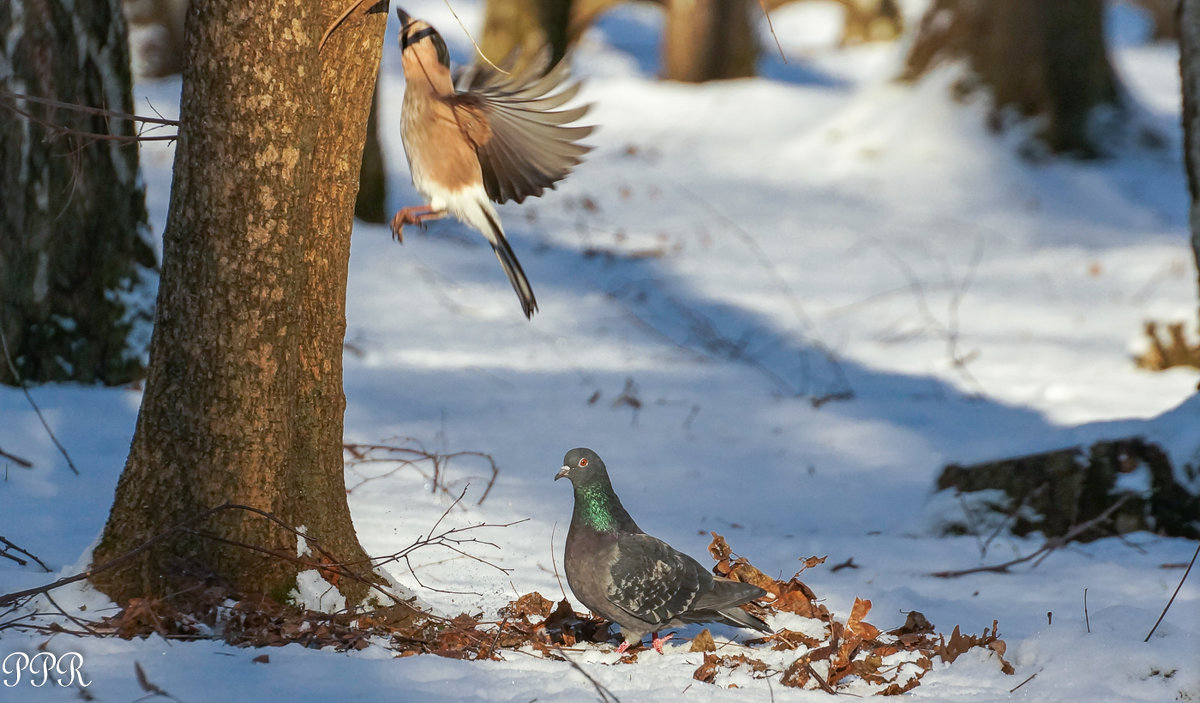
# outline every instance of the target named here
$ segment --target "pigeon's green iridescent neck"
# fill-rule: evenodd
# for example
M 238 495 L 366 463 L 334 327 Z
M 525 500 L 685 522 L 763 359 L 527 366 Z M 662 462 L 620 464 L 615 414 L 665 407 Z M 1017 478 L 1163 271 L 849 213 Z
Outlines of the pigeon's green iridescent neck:
M 612 532 L 617 530 L 617 518 L 616 513 L 620 508 L 616 497 L 610 488 L 598 483 L 575 487 L 575 509 L 579 519 L 593 529 L 602 532 Z

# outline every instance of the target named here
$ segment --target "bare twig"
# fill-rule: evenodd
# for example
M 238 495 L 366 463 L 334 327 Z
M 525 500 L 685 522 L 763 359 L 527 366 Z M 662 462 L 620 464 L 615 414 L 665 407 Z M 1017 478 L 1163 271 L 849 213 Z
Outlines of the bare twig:
M 1186 580 L 1200 553 L 1200 543 L 1198 543 L 1197 548 L 1182 577 L 1171 597 L 1168 601 L 1162 612 L 1149 632 L 1144 640 L 1146 643 L 1154 633 L 1166 614 Z
M 316 541 L 290 526 L 271 513 L 251 506 L 230 503 L 226 503 L 202 512 L 190 519 L 177 524 L 153 536 L 135 548 L 104 563 L 44 585 L 11 593 L 0 595 L 0 607 L 6 607 L 28 597 L 46 593 L 57 588 L 90 578 L 95 575 L 124 564 L 177 532 L 185 532 L 259 552 L 316 569 L 330 571 L 364 584 L 399 603 L 403 600 L 350 568 L 352 564 L 335 559 Z M 328 561 L 308 561 L 259 546 L 231 540 L 198 530 L 194 526 L 221 511 L 240 510 L 257 514 L 296 535 L 305 539 L 312 548 Z
M 1088 589 L 1085 587 L 1083 591 L 1083 606 L 1085 617 L 1086 632 L 1090 634 L 1090 619 L 1087 604 L 1087 595 Z
M 32 468 L 33 466 L 32 462 L 12 454 L 0 449 L 0 458 L 4 458 L 9 460 L 23 468 Z
M 805 341 L 812 345 L 826 360 L 832 371 L 837 389 L 813 398 L 815 408 L 825 402 L 850 398 L 853 394 L 839 360 L 831 349 L 810 332 L 815 329 L 815 323 L 803 308 L 795 291 L 780 272 L 775 262 L 758 243 L 754 236 L 737 221 L 717 208 L 710 200 L 702 198 L 677 181 L 673 185 L 700 207 L 708 211 L 716 218 L 724 222 L 729 230 L 758 261 L 759 265 L 774 281 L 776 287 L 790 307 L 796 320 L 805 336 Z
M 7 101 L 14 101 L 19 100 L 98 116 L 111 117 L 164 126 L 179 126 L 179 120 L 162 117 L 148 117 L 114 110 L 67 102 L 49 98 L 45 98 L 12 92 L 4 89 L 0 89 L 0 100 Z M 11 103 L 0 103 L 8 107 Z
M 59 441 L 46 421 L 40 409 L 34 401 L 24 381 L 14 363 L 7 342 L 7 338 L 2 325 L 0 325 L 0 343 L 9 369 L 13 376 L 14 380 L 21 389 L 31 407 L 33 408 L 39 420 L 52 441 L 65 458 L 68 466 L 76 476 L 81 475 L 63 445 Z
M 827 694 L 836 695 L 837 692 L 824 680 L 812 666 L 810 662 L 806 660 L 804 663 L 807 673 L 816 680 L 821 689 Z
M 1040 548 L 1028 555 L 999 564 L 984 566 L 961 570 L 935 572 L 929 575 L 942 578 L 954 578 L 966 575 L 983 572 L 1006 573 L 1010 567 L 1035 559 L 1034 568 L 1047 557 L 1080 535 L 1108 520 L 1111 515 L 1135 495 L 1130 493 L 1122 496 L 1104 511 L 1095 517 L 1071 528 L 1067 533 L 1061 536 L 1048 538 Z
M 119 111 L 17 93 L 0 88 L 0 108 L 5 108 L 26 119 L 45 128 L 53 134 L 81 137 L 96 141 L 138 142 L 147 141 L 173 141 L 177 139 L 177 134 L 149 136 L 143 132 L 131 135 L 93 132 L 88 132 L 54 123 L 19 106 L 18 101 L 48 106 L 85 114 L 155 125 L 154 129 L 163 126 L 179 126 L 179 121 L 161 117 L 147 117 Z
M 586 679 L 591 683 L 603 703 L 620 703 L 620 699 L 602 684 L 593 677 L 580 665 L 568 656 L 562 647 L 556 646 L 555 649 L 563 659 L 567 662 Z
M 557 520 L 553 525 L 550 539 L 551 543 L 551 558 L 553 571 L 564 600 L 567 598 L 560 574 L 558 570 L 554 544 L 557 525 Z
M 447 529 L 435 535 L 438 528 L 449 513 L 462 499 L 466 491 L 465 487 L 461 494 L 440 516 L 427 535 L 420 536 L 411 544 L 398 552 L 382 557 L 372 558 L 373 567 L 377 567 L 394 562 L 403 562 L 415 580 L 421 587 L 442 593 L 469 594 L 470 592 L 453 591 L 435 588 L 424 583 L 416 573 L 410 558 L 414 551 L 424 547 L 439 546 L 461 556 L 493 568 L 508 575 L 512 570 L 500 566 L 465 550 L 462 545 L 472 544 L 483 545 L 499 549 L 499 545 L 474 538 L 465 538 L 457 536 L 471 530 L 492 527 L 507 527 L 525 522 L 528 518 L 507 523 L 499 524 L 483 523 L 471 526 Z
M 53 607 L 57 609 L 61 615 L 69 620 L 87 632 L 93 634 L 97 634 L 89 623 L 66 612 L 51 596 L 48 592 L 43 594 Z
M 136 678 L 140 688 L 148 693 L 147 695 L 135 700 L 139 701 L 156 696 L 166 697 L 177 702 L 179 700 L 158 686 L 149 681 L 139 662 L 135 661 L 134 664 Z
M 445 0 L 445 4 L 459 25 L 462 30 L 474 47 L 479 57 L 495 70 L 505 75 L 511 75 L 511 73 L 502 69 L 490 60 L 483 52 L 463 22 L 450 4 L 449 0 Z
M 20 547 L 1 535 L 0 538 L 0 556 L 5 557 L 17 562 L 20 566 L 25 566 L 27 562 L 9 553 L 8 550 L 12 549 L 28 557 L 38 564 L 45 572 L 50 573 L 51 569 L 36 556 L 28 551 Z
M 775 42 L 780 54 L 781 58 L 786 65 L 787 59 L 774 29 L 773 26 L 768 8 L 767 8 L 764 0 L 759 0 L 760 6 L 767 21 L 769 30 Z
M 416 448 L 396 445 L 347 443 L 343 445 L 344 451 L 352 457 L 346 462 L 348 467 L 353 468 L 361 464 L 389 462 L 399 462 L 398 466 L 391 470 L 375 476 L 366 477 L 358 483 L 348 488 L 346 492 L 351 492 L 368 482 L 387 477 L 406 467 L 413 467 L 430 481 L 431 486 L 430 490 L 435 493 L 439 491 L 449 495 L 449 485 L 445 480 L 445 474 L 452 460 L 461 457 L 476 457 L 486 460 L 491 471 L 491 475 L 483 493 L 475 505 L 480 505 L 486 500 L 499 475 L 499 468 L 491 454 L 477 451 L 464 451 L 442 454 L 425 450 L 420 441 L 413 438 L 406 437 L 401 440 L 417 444 Z M 432 475 L 421 471 L 416 464 L 428 461 L 433 467 Z M 374 455 L 380 452 L 387 453 L 382 458 Z M 461 497 L 455 503 L 461 501 Z
M 962 300 L 972 283 L 984 252 L 984 239 L 976 239 L 976 245 L 963 277 L 952 285 L 948 285 L 951 291 L 951 298 L 947 305 L 946 322 L 944 323 L 933 313 L 926 295 L 926 288 L 914 269 L 905 259 L 879 237 L 874 235 L 867 235 L 866 239 L 879 248 L 894 264 L 907 281 L 907 286 L 916 303 L 919 315 L 925 320 L 927 327 L 943 338 L 946 346 L 946 354 L 951 366 L 974 388 L 976 395 L 982 395 L 983 387 L 967 368 L 967 364 L 976 356 L 975 352 L 961 353 L 958 348 L 960 336 L 959 323 L 959 311 Z
M 1014 692 L 1032 680 L 1041 672 L 1040 671 L 1032 674 L 1018 685 L 1009 690 L 1010 694 Z
M 357 9 L 368 0 L 356 0 L 353 4 L 349 5 L 325 30 L 318 44 L 318 54 L 322 51 L 327 41 L 333 32 Z

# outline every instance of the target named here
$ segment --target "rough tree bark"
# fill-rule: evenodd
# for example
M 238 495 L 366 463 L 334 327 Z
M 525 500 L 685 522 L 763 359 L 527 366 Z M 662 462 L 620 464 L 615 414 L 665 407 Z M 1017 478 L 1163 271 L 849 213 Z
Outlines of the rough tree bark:
M 1122 109 L 1118 81 L 1107 56 L 1104 37 L 1104 0 L 1074 0 L 1070 2 L 1046 2 L 1042 0 L 935 0 L 921 21 L 916 38 L 906 60 L 902 80 L 915 80 L 944 61 L 965 60 L 972 71 L 955 88 L 962 94 L 983 86 L 993 94 L 992 127 L 1004 127 L 1004 114 L 1011 110 L 1024 117 L 1039 117 L 1044 123 L 1037 137 L 1050 151 L 1088 158 L 1104 153 L 1093 120 L 1096 108 Z
M 0 132 L 0 325 L 20 374 L 25 380 L 120 384 L 142 377 L 157 264 L 149 240 L 136 144 L 118 139 L 134 135 L 132 122 L 6 98 L 23 116 L 1 109 Z M 119 0 L 80 0 L 75 3 L 0 3 L 0 31 L 7 38 L 0 47 L 0 90 L 129 113 L 132 103 L 125 28 Z M 0 361 L 0 383 L 15 383 L 7 364 Z M 81 133 L 118 137 L 98 141 Z
M 347 509 L 342 461 L 342 353 L 349 240 L 367 116 L 382 46 L 385 15 L 352 14 L 318 54 L 318 41 L 342 7 L 319 0 L 289 0 L 254 6 L 235 0 L 214 0 L 188 14 L 181 115 L 150 371 L 131 449 L 102 538 L 92 558 L 98 564 L 128 552 L 149 538 L 228 500 L 269 511 L 290 525 L 301 526 L 341 561 L 364 559 Z M 242 593 L 263 593 L 283 600 L 295 585 L 297 565 L 219 540 L 240 542 L 295 557 L 296 537 L 249 513 L 225 511 L 195 527 L 220 539 L 210 539 L 191 532 L 174 533 L 116 569 L 93 576 L 95 585 L 121 603 L 135 596 L 166 597 L 182 582 L 214 577 Z M 343 580 L 340 587 L 351 603 L 363 599 L 366 588 Z
M 666 0 L 666 15 L 663 32 L 663 79 L 695 83 L 714 80 L 748 77 L 755 75 L 758 48 L 751 19 L 751 6 L 749 0 Z

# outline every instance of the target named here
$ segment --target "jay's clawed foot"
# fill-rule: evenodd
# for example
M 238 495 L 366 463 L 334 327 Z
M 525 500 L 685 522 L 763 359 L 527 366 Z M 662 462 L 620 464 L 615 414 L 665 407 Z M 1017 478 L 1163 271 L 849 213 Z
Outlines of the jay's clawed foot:
M 403 244 L 403 236 L 402 232 L 405 225 L 415 224 L 423 227 L 426 220 L 437 219 L 445 215 L 445 211 L 438 211 L 427 205 L 406 207 L 397 212 L 392 219 L 391 226 L 393 238 Z

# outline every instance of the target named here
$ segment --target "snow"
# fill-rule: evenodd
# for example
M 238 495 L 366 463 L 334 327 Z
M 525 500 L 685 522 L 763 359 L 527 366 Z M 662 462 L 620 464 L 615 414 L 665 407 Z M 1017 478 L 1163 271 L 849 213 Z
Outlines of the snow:
M 801 577 L 843 621 L 857 596 L 874 601 L 868 622 L 890 630 L 918 609 L 942 632 L 978 633 L 997 620 L 1017 675 L 1004 676 L 993 658 L 976 650 L 928 673 L 910 699 L 1156 701 L 1200 699 L 1200 583 L 1193 574 L 1152 639 L 1141 642 L 1177 585 L 1195 544 L 1142 533 L 1063 548 L 1036 567 L 939 580 L 929 573 L 1004 561 L 1038 549 L 1040 538 L 937 537 L 931 491 L 939 468 L 1138 434 L 1163 444 L 1177 464 L 1198 464 L 1196 371 L 1145 372 L 1133 365 L 1145 319 L 1194 321 L 1197 295 L 1188 238 L 1175 48 L 1142 41 L 1131 6 L 1117 6 L 1113 56 L 1123 80 L 1167 145 L 1160 151 L 1129 149 L 1110 162 L 1028 162 L 1015 155 L 1019 134 L 994 135 L 984 127 L 982 98 L 956 104 L 946 96 L 947 70 L 913 87 L 891 83 L 905 43 L 838 49 L 836 4 L 790 4 L 771 15 L 789 62 L 765 50 L 762 79 L 692 86 L 656 82 L 658 11 L 635 4 L 612 12 L 584 37 L 574 59 L 597 129 L 589 159 L 554 193 L 498 209 L 543 309 L 528 323 L 483 238 L 449 221 L 394 244 L 386 227 L 358 224 L 352 242 L 345 377 L 346 441 L 489 453 L 500 473 L 481 505 L 491 468 L 481 457 L 456 456 L 435 480 L 431 465 L 360 464 L 347 469 L 350 505 L 360 539 L 371 555 L 397 553 L 429 530 L 464 486 L 468 493 L 442 526 L 520 524 L 478 528 L 477 555 L 509 573 L 432 546 L 412 552 L 413 570 L 391 564 L 391 575 L 439 613 L 490 612 L 527 590 L 555 599 L 571 496 L 553 477 L 567 449 L 589 445 L 605 458 L 622 501 L 643 527 L 703 560 L 711 529 L 771 575 L 790 576 L 810 554 L 829 558 Z M 144 695 L 133 669 L 180 701 L 386 698 L 419 701 L 576 701 L 597 695 L 580 670 L 530 653 L 505 653 L 505 662 L 464 662 L 425 656 L 396 659 L 381 643 L 351 654 L 286 647 L 249 651 L 211 642 L 53 637 L 0 630 L 0 659 L 14 652 L 78 652 L 95 701 L 131 701 Z M 50 385 L 31 392 L 81 472 L 74 477 L 20 391 L 0 389 L 0 449 L 34 462 L 32 470 L 4 461 L 0 493 L 0 534 L 43 559 L 56 575 L 0 559 L 0 593 L 28 588 L 81 570 L 104 522 L 135 424 L 140 391 Z M 584 671 L 625 702 L 675 696 L 700 701 L 822 700 L 824 692 L 797 691 L 735 672 L 708 686 L 690 678 L 702 657 L 687 651 L 688 627 L 659 654 L 642 653 L 636 665 L 619 665 L 607 644 L 571 654 Z M 383 64 L 381 114 L 393 209 L 416 202 L 396 128 L 403 85 L 392 25 Z M 161 232 L 169 194 L 172 148 L 155 141 L 142 147 L 151 223 Z M 443 2 L 409 0 L 405 9 L 440 28 L 458 61 L 469 57 L 470 45 Z M 104 597 L 78 584 L 53 593 L 58 605 L 94 618 L 114 611 Z M 171 80 L 138 85 L 138 109 L 173 116 L 180 84 Z M 74 700 L 77 689 L 22 686 L 0 688 L 0 700 Z M 461 0 L 453 8 L 468 27 L 479 27 L 483 4 Z M 718 645 L 747 633 L 716 627 Z M 314 581 L 298 595 L 316 597 L 328 589 Z M 829 569 L 851 557 L 858 568 Z

